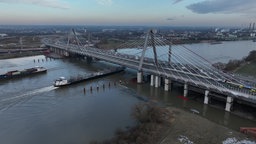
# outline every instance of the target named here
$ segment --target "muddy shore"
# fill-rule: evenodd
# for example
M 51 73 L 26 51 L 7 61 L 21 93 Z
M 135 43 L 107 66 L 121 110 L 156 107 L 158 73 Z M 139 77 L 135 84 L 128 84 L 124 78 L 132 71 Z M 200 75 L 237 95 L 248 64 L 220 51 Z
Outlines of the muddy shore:
M 173 114 L 173 118 L 171 121 L 171 125 L 167 132 L 166 136 L 161 140 L 160 144 L 171 144 L 169 143 L 176 144 L 215 144 L 238 144 L 242 143 L 251 144 L 256 144 L 256 140 L 243 134 L 237 131 L 235 131 L 215 123 L 208 120 L 202 117 L 201 117 L 195 113 L 189 112 L 179 109 L 172 107 L 168 107 L 167 109 Z

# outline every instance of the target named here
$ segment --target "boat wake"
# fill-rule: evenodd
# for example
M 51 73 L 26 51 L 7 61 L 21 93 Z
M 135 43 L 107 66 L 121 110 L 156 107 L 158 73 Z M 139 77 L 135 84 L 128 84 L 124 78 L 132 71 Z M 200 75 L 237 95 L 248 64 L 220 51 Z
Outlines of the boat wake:
M 8 98 L 5 99 L 1 99 L 0 102 L 0 113 L 1 113 L 6 110 L 17 104 L 25 101 L 28 100 L 34 96 L 39 94 L 51 91 L 57 89 L 57 87 L 51 86 L 47 86 L 49 87 L 45 87 L 37 89 L 27 92 L 23 94 Z
M 9 98 L 4 99 L 0 100 L 0 103 L 14 100 L 25 98 L 36 95 L 37 94 L 38 94 L 51 91 L 56 89 L 59 87 L 49 86 L 47 87 L 41 88 L 31 91 L 25 93 L 20 95 Z
M 128 87 L 121 84 L 119 84 L 117 85 L 123 88 L 128 89 Z

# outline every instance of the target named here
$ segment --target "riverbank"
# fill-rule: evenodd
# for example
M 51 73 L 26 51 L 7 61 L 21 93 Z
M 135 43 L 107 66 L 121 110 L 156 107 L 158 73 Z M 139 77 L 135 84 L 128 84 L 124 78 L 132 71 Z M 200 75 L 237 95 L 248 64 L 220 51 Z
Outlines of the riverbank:
M 235 70 L 235 74 L 236 73 L 246 76 L 254 76 L 252 77 L 256 78 L 256 72 L 255 74 L 256 68 L 256 61 L 251 61 L 253 62 L 249 62 L 241 66 Z
M 162 135 L 166 133 L 170 127 L 172 119 L 172 113 L 166 109 L 162 107 L 156 105 L 152 103 L 140 103 L 142 104 L 137 104 L 132 110 L 131 116 L 136 120 L 137 124 L 136 126 L 128 128 L 124 130 L 120 129 L 116 130 L 115 136 L 112 139 L 103 141 L 103 142 L 92 141 L 91 144 L 121 144 L 119 143 L 128 144 L 132 143 L 141 144 L 155 144 L 159 142 L 162 138 L 163 137 Z
M 237 131 L 232 130 L 223 126 L 210 121 L 196 114 L 196 112 L 192 111 L 191 112 L 180 109 L 173 107 L 160 107 L 155 105 L 151 103 L 136 105 L 131 115 L 133 116 L 138 123 L 135 127 L 128 128 L 128 130 L 117 130 L 115 137 L 109 140 L 102 142 L 93 141 L 91 144 L 117 144 L 122 143 L 126 144 L 130 143 L 143 144 L 182 144 L 222 144 L 240 144 L 244 143 L 249 144 L 256 144 L 255 139 L 249 137 Z
M 0 54 L 0 59 L 6 59 L 15 58 L 24 57 L 33 56 L 42 55 L 43 53 L 39 51 L 31 52 L 30 50 L 29 52 L 15 53 Z
M 220 143 L 229 144 L 237 144 L 241 143 L 252 144 L 256 144 L 256 141 L 251 138 L 249 138 L 245 135 L 241 133 L 217 124 L 197 115 L 196 113 L 186 111 L 172 107 L 168 107 L 167 109 L 172 113 L 174 118 L 173 119 L 171 123 L 172 123 L 169 129 L 168 128 L 167 137 L 166 135 L 160 143 L 161 144 L 194 144 L 192 143 L 201 144 L 216 144 Z

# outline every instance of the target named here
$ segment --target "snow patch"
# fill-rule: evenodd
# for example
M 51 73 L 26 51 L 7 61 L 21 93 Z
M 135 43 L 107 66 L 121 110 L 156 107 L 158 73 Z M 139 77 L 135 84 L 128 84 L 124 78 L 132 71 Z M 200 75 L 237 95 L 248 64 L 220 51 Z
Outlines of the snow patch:
M 221 143 L 224 144 L 256 144 L 256 142 L 247 140 L 238 140 L 235 138 L 227 138 L 226 140 Z
M 181 135 L 180 135 L 178 139 L 182 144 L 195 144 L 190 140 L 189 139 L 189 138 L 185 136 Z

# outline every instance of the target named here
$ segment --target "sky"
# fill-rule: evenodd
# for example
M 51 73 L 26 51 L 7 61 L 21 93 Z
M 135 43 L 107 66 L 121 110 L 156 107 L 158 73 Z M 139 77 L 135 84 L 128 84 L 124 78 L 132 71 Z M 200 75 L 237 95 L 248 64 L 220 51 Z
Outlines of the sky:
M 256 0 L 0 0 L 0 25 L 6 25 L 10 24 L 13 25 L 106 25 L 129 26 L 226 26 L 247 27 L 251 23 L 256 22 Z

